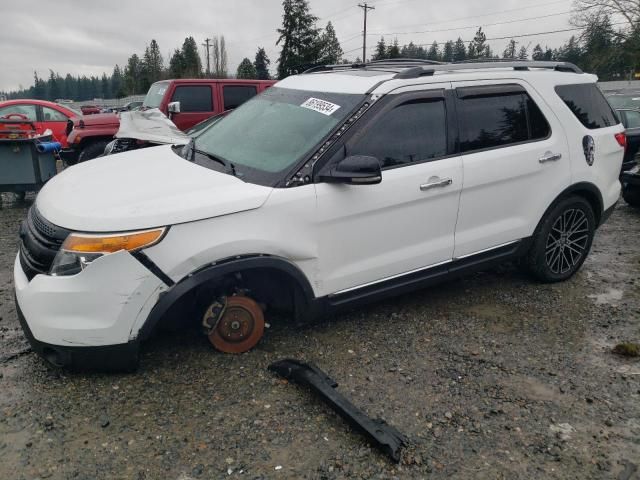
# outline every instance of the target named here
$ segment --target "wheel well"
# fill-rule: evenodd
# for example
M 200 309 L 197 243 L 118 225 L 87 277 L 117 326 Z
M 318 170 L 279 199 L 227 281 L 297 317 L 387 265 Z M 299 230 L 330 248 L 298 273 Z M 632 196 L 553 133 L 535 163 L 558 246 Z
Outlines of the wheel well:
M 203 268 L 186 277 L 161 296 L 149 315 L 139 334 L 142 340 L 148 337 L 159 322 L 170 324 L 184 324 L 187 318 L 196 319 L 217 298 L 237 292 L 242 292 L 264 305 L 268 311 L 279 311 L 290 312 L 297 323 L 315 317 L 314 296 L 309 282 L 297 266 L 285 259 L 267 256 L 248 257 L 236 258 Z
M 601 219 L 603 211 L 603 209 L 600 198 L 593 191 L 585 189 L 580 189 L 569 192 L 573 195 L 580 196 L 587 200 L 591 206 L 593 210 L 596 222 L 596 226 L 600 224 Z
M 588 201 L 593 210 L 597 227 L 600 223 L 604 210 L 602 197 L 597 187 L 593 184 L 586 182 L 582 182 L 571 186 L 563 191 L 551 204 L 545 212 L 540 221 L 544 219 L 547 214 L 559 201 L 572 195 L 579 196 Z

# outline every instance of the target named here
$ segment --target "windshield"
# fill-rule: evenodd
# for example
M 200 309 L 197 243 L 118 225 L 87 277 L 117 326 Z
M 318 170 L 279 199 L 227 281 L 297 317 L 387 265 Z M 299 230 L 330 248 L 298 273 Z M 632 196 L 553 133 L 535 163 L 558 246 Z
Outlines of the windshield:
M 152 85 L 149 89 L 147 94 L 143 102 L 142 106 L 146 108 L 159 108 L 162 101 L 164 95 L 168 87 L 169 82 L 157 82 Z
M 347 118 L 354 108 L 365 98 L 364 94 L 348 94 L 307 91 L 272 87 L 260 95 L 252 99 L 206 130 L 197 138 L 195 148 L 233 164 L 239 177 L 246 181 L 260 184 L 271 185 L 279 182 L 294 165 L 318 146 L 319 142 L 332 131 L 335 126 Z

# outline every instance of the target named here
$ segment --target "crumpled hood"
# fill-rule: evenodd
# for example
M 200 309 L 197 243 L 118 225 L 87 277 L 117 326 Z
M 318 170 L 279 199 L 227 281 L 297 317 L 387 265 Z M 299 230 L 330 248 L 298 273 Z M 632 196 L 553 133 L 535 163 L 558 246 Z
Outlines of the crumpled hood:
M 128 138 L 140 140 L 158 144 L 186 144 L 190 142 L 190 137 L 178 129 L 175 124 L 158 109 L 151 109 L 147 110 L 128 112 L 123 112 L 120 117 L 120 127 L 115 136 L 117 138 Z
M 236 177 L 202 167 L 187 161 L 174 153 L 171 146 L 159 146 L 98 158 L 69 168 L 51 179 L 38 194 L 36 205 L 40 213 L 52 223 L 71 230 L 89 232 L 114 232 L 164 226 L 204 219 L 258 208 L 264 204 L 273 188 L 246 183 Z
M 84 123 L 85 127 L 93 127 L 107 125 L 113 125 L 118 126 L 120 122 L 119 118 L 116 114 L 110 113 L 103 113 L 105 114 L 100 114 L 84 115 L 74 121 L 74 127 L 79 128 L 80 121 Z

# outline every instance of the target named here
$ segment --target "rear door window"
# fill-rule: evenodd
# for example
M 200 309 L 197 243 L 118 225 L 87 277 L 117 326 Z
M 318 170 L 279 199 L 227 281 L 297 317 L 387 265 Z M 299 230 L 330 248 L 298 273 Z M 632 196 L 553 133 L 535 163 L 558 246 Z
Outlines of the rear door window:
M 234 85 L 230 86 L 228 85 L 223 87 L 224 107 L 224 111 L 236 108 L 251 98 L 257 95 L 257 87 L 253 86 L 240 86 Z
M 563 85 L 555 87 L 556 92 L 580 122 L 588 129 L 596 129 L 609 127 L 618 124 L 619 122 L 613 110 L 599 89 L 595 84 L 578 84 L 576 85 Z
M 486 87 L 487 94 L 483 93 L 484 87 L 472 87 L 474 94 L 462 96 L 459 102 L 459 108 L 461 147 L 462 152 L 468 152 L 509 146 L 515 144 L 547 138 L 550 133 L 550 127 L 542 112 L 530 96 L 524 91 L 516 89 L 502 93 L 493 93 L 498 87 Z M 457 90 L 460 97 L 460 92 L 465 88 Z
M 210 86 L 206 85 L 184 85 L 182 86 L 177 86 L 172 97 L 172 102 L 180 102 L 180 112 L 209 112 L 214 110 L 213 105 L 212 90 Z

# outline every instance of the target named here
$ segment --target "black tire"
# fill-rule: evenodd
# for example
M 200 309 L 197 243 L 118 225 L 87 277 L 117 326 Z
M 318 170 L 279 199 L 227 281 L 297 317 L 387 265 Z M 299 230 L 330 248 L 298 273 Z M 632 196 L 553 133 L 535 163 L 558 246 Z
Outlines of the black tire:
M 567 280 L 577 272 L 588 255 L 591 247 L 596 226 L 596 222 L 593 209 L 588 201 L 582 197 L 576 196 L 570 196 L 559 201 L 549 211 L 537 227 L 533 237 L 533 243 L 526 257 L 526 265 L 531 273 L 542 282 L 551 283 Z
M 83 148 L 78 158 L 78 163 L 79 163 L 99 157 L 103 155 L 105 148 L 108 143 L 107 141 L 102 140 L 91 143 Z
M 640 208 L 640 186 L 633 186 L 628 184 L 623 186 L 622 193 L 623 198 L 627 204 L 633 207 Z

